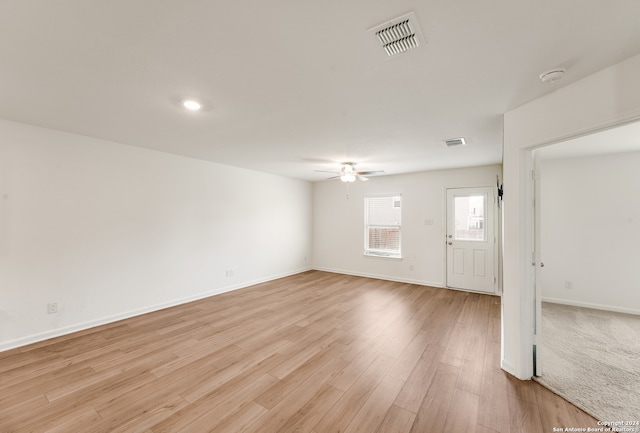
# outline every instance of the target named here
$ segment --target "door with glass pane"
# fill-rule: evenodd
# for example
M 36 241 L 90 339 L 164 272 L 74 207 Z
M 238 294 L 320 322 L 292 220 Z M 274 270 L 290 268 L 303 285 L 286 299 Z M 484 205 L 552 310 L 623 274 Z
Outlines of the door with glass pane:
M 446 237 L 447 259 L 447 287 L 490 293 L 494 293 L 496 284 L 495 273 L 495 248 L 496 242 L 494 233 L 495 209 L 495 194 L 493 187 L 459 188 L 447 190 L 447 226 Z

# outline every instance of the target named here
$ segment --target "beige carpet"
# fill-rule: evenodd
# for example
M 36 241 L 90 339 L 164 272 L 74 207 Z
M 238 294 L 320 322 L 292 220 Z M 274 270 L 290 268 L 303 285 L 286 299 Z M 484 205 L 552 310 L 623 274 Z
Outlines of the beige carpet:
M 640 316 L 548 303 L 543 303 L 542 310 L 543 340 L 540 348 L 542 359 L 542 377 L 536 378 L 539 382 L 601 421 L 640 421 Z

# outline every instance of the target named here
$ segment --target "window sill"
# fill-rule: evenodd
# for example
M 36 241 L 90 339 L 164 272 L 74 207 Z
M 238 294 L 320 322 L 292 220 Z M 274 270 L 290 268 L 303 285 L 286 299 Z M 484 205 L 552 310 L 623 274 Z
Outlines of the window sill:
M 402 260 L 402 256 L 400 255 L 389 254 L 385 253 L 381 253 L 365 252 L 363 255 L 367 257 L 381 258 L 386 259 L 393 259 Z

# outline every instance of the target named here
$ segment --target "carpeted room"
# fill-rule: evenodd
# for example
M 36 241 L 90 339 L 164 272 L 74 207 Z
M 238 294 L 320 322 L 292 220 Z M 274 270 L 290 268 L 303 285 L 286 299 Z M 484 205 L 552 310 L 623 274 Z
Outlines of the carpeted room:
M 542 271 L 543 294 L 542 313 L 541 383 L 601 420 L 640 420 L 640 298 L 635 249 L 640 239 L 640 203 L 634 197 L 640 186 L 640 176 L 637 171 L 640 161 L 640 154 L 633 145 L 640 124 L 636 123 L 592 135 L 579 143 L 580 154 L 575 153 L 575 142 L 566 142 L 541 150 L 541 238 L 544 267 Z

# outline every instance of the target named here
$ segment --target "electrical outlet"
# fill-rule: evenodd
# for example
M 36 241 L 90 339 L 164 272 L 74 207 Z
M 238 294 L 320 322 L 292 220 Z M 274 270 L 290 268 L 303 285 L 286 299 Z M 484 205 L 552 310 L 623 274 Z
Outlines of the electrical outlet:
M 565 289 L 569 289 L 569 290 L 573 288 L 572 286 L 572 282 L 570 281 L 565 281 Z
M 58 312 L 58 303 L 56 302 L 51 302 L 53 303 L 48 303 L 47 308 L 47 313 L 50 314 L 54 314 Z
M 412 271 L 414 270 L 414 265 L 409 265 L 409 270 Z
M 230 277 L 234 275 L 234 273 L 233 269 L 227 269 L 226 272 L 226 277 Z

